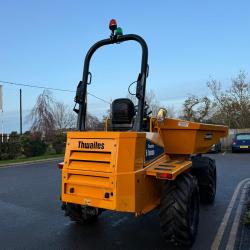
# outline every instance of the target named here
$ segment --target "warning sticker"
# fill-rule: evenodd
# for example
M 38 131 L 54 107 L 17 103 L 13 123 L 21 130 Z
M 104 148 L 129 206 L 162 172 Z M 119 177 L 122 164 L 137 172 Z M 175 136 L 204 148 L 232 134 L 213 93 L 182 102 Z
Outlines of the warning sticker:
M 179 123 L 178 121 L 178 126 L 183 127 L 188 127 L 189 126 L 189 122 L 181 121 Z

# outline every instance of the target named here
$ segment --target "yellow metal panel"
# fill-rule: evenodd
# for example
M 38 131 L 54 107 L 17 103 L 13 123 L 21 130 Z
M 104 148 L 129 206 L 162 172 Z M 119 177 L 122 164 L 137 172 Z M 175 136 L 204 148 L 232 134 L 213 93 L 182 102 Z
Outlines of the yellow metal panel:
M 62 173 L 67 175 L 68 176 L 64 177 L 68 179 L 68 177 L 70 174 L 81 175 L 98 176 L 106 178 L 104 177 L 109 177 L 112 175 L 109 173 L 105 172 L 101 172 L 97 171 L 96 172 L 90 171 L 84 171 L 80 169 L 81 170 L 74 170 L 66 168 L 63 168 Z M 112 174 L 113 175 L 114 175 L 114 173 Z
M 90 199 L 89 196 L 84 197 L 70 194 L 64 194 L 63 199 L 63 201 L 69 202 L 77 204 L 85 205 L 90 206 L 112 210 L 117 210 L 115 209 L 116 207 L 114 201 L 109 199 L 103 200 L 98 199 L 100 198 L 95 198 L 91 196 L 90 195 Z
M 115 209 L 115 199 L 114 201 L 115 193 L 115 180 L 114 176 L 110 176 L 109 174 L 97 173 L 93 174 L 93 172 L 89 172 L 78 170 L 69 170 L 65 169 L 63 172 L 62 200 L 69 202 L 73 202 L 73 201 L 77 200 L 77 204 L 87 205 L 92 206 L 96 206 L 98 202 L 98 207 L 109 209 L 112 207 L 112 209 Z M 105 194 L 107 191 L 110 195 L 109 199 L 105 199 Z M 73 188 L 75 192 L 69 192 Z
M 135 181 L 134 179 L 135 177 L 133 173 L 123 174 L 117 175 L 116 184 L 117 185 L 116 190 L 116 210 L 118 211 L 131 212 L 135 212 Z
M 70 159 L 73 160 L 79 160 L 79 159 L 87 161 L 92 161 L 109 162 L 111 161 L 111 152 L 106 152 L 101 154 L 98 152 L 80 151 L 74 151 L 72 150 L 70 155 Z
M 150 176 L 146 176 L 144 171 L 138 171 L 135 175 L 135 211 L 136 215 L 144 214 L 156 207 L 159 203 L 159 200 L 161 188 L 161 183 L 157 179 Z
M 220 138 L 226 136 L 228 132 L 228 128 L 225 126 L 206 124 L 197 123 L 188 121 L 183 121 L 178 119 L 174 119 L 167 118 L 163 122 L 159 122 L 155 121 L 155 128 L 157 128 L 160 135 L 163 141 L 166 153 L 171 154 L 189 154 L 206 153 L 212 145 L 218 142 Z
M 111 169 L 110 163 L 104 162 L 96 162 L 77 160 L 70 160 L 68 167 L 71 169 L 78 169 L 90 171 L 92 170 L 93 171 L 110 172 L 112 172 L 112 167 Z
M 85 151 L 94 152 L 111 152 L 114 150 L 115 144 L 115 140 L 106 138 L 105 139 L 99 138 L 95 138 L 91 139 L 87 138 L 69 138 L 72 139 L 68 141 L 68 144 L 69 150 Z
M 112 131 L 105 132 L 107 131 L 87 131 L 89 132 L 82 131 L 84 132 L 78 131 L 67 132 L 67 137 L 70 139 L 81 139 L 85 138 L 90 139 L 111 139 L 122 138 L 126 137 L 127 138 L 144 137 L 145 135 L 145 133 L 141 132 L 132 132 L 128 131 L 124 132 L 114 131 L 110 132 Z
M 80 174 L 69 174 L 68 177 L 67 183 L 73 185 L 75 184 L 78 185 L 93 187 L 97 187 L 107 189 L 112 189 L 114 186 L 113 182 L 113 178 L 98 176 L 92 176 Z
M 63 171 L 62 188 L 62 200 L 66 202 L 70 202 L 79 204 L 120 211 L 136 212 L 135 198 L 136 192 L 135 183 L 135 171 L 140 171 L 144 172 L 143 168 L 145 153 L 145 142 L 146 138 L 145 133 L 127 132 L 69 132 L 68 137 Z M 109 198 L 105 198 L 105 192 L 110 194 Z M 88 143 L 81 148 L 81 142 Z M 74 193 L 69 192 L 73 187 Z M 103 148 L 97 146 L 104 144 Z
M 136 209 L 135 204 L 135 171 L 142 170 L 143 168 L 145 149 L 145 132 L 144 137 L 138 133 L 140 135 L 133 138 L 121 138 L 118 144 L 118 148 L 116 168 L 117 178 L 117 210 L 120 211 L 135 212 Z

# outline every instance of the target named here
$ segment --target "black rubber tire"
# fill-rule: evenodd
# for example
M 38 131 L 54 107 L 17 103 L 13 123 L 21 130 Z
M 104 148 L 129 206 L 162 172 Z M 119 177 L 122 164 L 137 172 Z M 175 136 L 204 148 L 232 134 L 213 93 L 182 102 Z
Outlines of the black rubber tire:
M 89 224 L 96 221 L 98 217 L 101 213 L 100 209 L 97 209 L 97 213 L 92 215 L 86 213 L 85 208 L 86 210 L 86 206 L 82 206 L 77 204 L 76 204 L 69 203 L 65 204 L 65 216 L 69 216 L 71 220 L 80 224 Z
M 198 227 L 199 219 L 199 191 L 196 178 L 190 174 L 185 173 L 177 177 L 175 181 L 169 181 L 165 182 L 162 192 L 159 210 L 160 224 L 163 235 L 166 241 L 172 244 L 177 246 L 181 246 L 190 247 L 194 243 L 196 236 Z
M 217 176 L 215 160 L 208 157 L 197 156 L 192 158 L 192 169 L 191 173 L 197 178 L 198 182 L 199 189 L 200 195 L 200 201 L 205 204 L 210 204 L 214 202 L 216 194 L 217 180 Z

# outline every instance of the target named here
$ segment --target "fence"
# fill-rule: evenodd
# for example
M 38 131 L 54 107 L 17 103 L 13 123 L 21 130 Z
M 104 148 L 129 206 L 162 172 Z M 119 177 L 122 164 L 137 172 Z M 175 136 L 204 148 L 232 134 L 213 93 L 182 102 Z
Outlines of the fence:
M 240 133 L 250 133 L 250 128 L 245 128 L 247 129 L 229 129 L 229 132 L 227 137 L 221 139 L 221 143 L 222 149 L 230 149 L 232 144 L 232 141 L 235 135 L 235 134 Z

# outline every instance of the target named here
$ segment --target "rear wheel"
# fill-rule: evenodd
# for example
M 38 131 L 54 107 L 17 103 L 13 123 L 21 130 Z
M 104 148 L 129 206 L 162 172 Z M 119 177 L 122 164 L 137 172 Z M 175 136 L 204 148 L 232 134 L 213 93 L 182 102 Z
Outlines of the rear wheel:
M 80 224 L 84 224 L 91 223 L 97 220 L 98 216 L 101 214 L 101 210 L 97 208 L 79 205 L 77 204 L 68 203 L 64 205 L 65 215 L 65 216 L 69 216 L 71 220 L 76 222 Z
M 192 158 L 192 174 L 197 178 L 198 182 L 199 189 L 200 195 L 200 199 L 202 203 L 207 203 L 205 204 L 213 203 L 214 199 L 215 199 L 217 182 L 217 176 L 215 160 L 211 159 L 212 158 L 206 157 L 197 156 Z
M 169 181 L 165 183 L 161 196 L 159 216 L 160 216 L 160 224 L 163 235 L 167 242 L 169 242 L 175 245 L 184 246 L 191 246 L 193 243 L 196 237 L 199 219 L 199 191 L 196 178 L 189 174 L 182 174 L 174 181 Z

